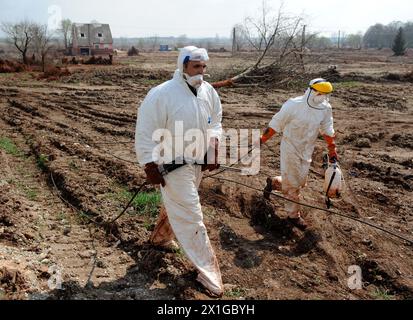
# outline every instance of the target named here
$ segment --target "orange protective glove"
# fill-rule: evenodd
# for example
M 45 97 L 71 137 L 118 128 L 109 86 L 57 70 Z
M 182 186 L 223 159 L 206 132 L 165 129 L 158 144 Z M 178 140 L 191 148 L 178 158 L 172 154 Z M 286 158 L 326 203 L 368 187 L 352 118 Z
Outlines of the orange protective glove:
M 327 144 L 328 150 L 328 154 L 330 163 L 332 163 L 338 161 L 338 157 L 336 147 L 335 140 L 335 136 L 322 135 Z
M 264 131 L 260 139 L 260 145 L 266 143 L 276 132 L 275 130 L 269 127 L 267 127 Z

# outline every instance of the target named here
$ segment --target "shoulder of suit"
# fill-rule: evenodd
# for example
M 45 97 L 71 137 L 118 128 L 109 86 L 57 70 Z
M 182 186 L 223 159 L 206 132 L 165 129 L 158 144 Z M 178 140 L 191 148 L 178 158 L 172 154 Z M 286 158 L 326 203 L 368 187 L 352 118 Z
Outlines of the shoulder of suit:
M 213 97 L 214 95 L 219 97 L 218 93 L 214 87 L 208 82 L 204 81 L 203 83 L 204 89 L 207 93 L 212 95 Z
M 292 107 L 300 105 L 303 102 L 302 97 L 298 97 L 294 98 L 291 98 L 286 101 L 282 106 L 284 108 L 292 108 Z
M 176 84 L 171 80 L 169 80 L 167 81 L 162 83 L 153 88 L 148 92 L 148 96 L 152 96 L 154 98 L 158 98 L 169 94 L 167 93 L 172 92 Z
M 332 107 L 330 103 L 328 102 L 325 103 L 327 110 L 332 110 Z
M 207 81 L 203 81 L 203 83 L 205 86 L 207 88 L 211 90 L 211 89 L 214 90 L 215 90 L 212 85 L 208 82 Z

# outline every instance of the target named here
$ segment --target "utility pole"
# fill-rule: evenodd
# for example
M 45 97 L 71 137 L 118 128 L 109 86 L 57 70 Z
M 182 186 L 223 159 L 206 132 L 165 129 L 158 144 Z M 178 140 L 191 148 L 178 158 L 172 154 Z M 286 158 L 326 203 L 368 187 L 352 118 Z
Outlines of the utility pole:
M 340 35 L 341 31 L 339 29 L 338 36 L 338 50 L 340 47 Z
M 306 25 L 304 25 L 303 28 L 302 35 L 302 39 L 301 48 L 303 49 L 305 45 L 306 41 L 305 42 L 306 36 Z
M 232 50 L 232 55 L 235 55 L 236 49 L 237 51 L 236 44 L 236 29 L 234 26 L 233 31 L 233 35 Z

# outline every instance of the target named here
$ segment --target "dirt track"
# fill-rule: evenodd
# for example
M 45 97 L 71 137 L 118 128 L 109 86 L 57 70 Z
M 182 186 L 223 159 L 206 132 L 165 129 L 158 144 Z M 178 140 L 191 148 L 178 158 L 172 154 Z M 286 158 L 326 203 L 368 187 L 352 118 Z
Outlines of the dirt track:
M 0 177 L 0 298 L 71 299 L 197 299 L 208 298 L 194 281 L 196 273 L 181 252 L 166 252 L 148 245 L 147 241 L 156 217 L 150 214 L 136 214 L 135 208 L 130 208 L 109 235 L 103 227 L 90 223 L 108 221 L 121 211 L 135 190 L 144 180 L 143 171 L 136 165 L 133 142 L 137 107 L 151 87 L 168 79 L 174 69 L 175 53 L 156 56 L 142 56 L 118 66 L 87 67 L 57 81 L 38 81 L 27 73 L 0 75 L 0 155 L 3 168 Z M 256 192 L 230 183 L 204 178 L 200 190 L 206 225 L 220 263 L 226 290 L 224 298 L 269 299 L 413 299 L 413 246 L 356 222 L 310 209 L 304 209 L 312 226 L 305 234 L 285 224 L 282 202 L 265 200 Z M 391 58 L 384 52 L 366 53 L 329 55 L 317 68 L 324 71 L 329 64 L 336 64 L 339 71 L 348 74 L 357 70 L 357 76 L 336 79 L 336 91 L 332 99 L 341 165 L 345 173 L 347 188 L 342 198 L 334 201 L 334 209 L 388 227 L 413 239 L 412 193 L 413 189 L 413 83 L 408 81 L 391 81 L 384 78 L 384 72 L 413 72 L 413 65 L 406 59 L 401 61 Z M 221 89 L 225 128 L 263 128 L 286 99 L 301 94 L 306 88 L 244 87 Z M 326 147 L 320 138 L 317 144 L 308 185 L 303 194 L 303 202 L 324 207 L 322 191 L 322 155 Z M 262 171 L 276 175 L 279 169 L 279 136 L 263 148 Z M 350 290 L 347 285 L 347 268 L 357 264 L 362 268 L 364 290 Z M 265 185 L 265 175 L 241 177 L 232 171 L 218 176 L 245 182 L 260 189 Z M 232 62 L 227 55 L 212 55 L 210 74 L 226 68 Z M 63 278 L 63 290 L 50 290 L 48 284 L 56 265 Z M 11 141 L 17 148 L 4 147 Z

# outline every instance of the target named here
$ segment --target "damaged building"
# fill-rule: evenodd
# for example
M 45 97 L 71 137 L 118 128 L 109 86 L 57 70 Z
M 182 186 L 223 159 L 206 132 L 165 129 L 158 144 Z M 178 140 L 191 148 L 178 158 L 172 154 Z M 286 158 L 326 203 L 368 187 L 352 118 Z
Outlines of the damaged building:
M 72 55 L 109 55 L 113 54 L 113 40 L 109 24 L 91 23 L 73 23 L 72 28 L 72 42 L 70 50 Z

